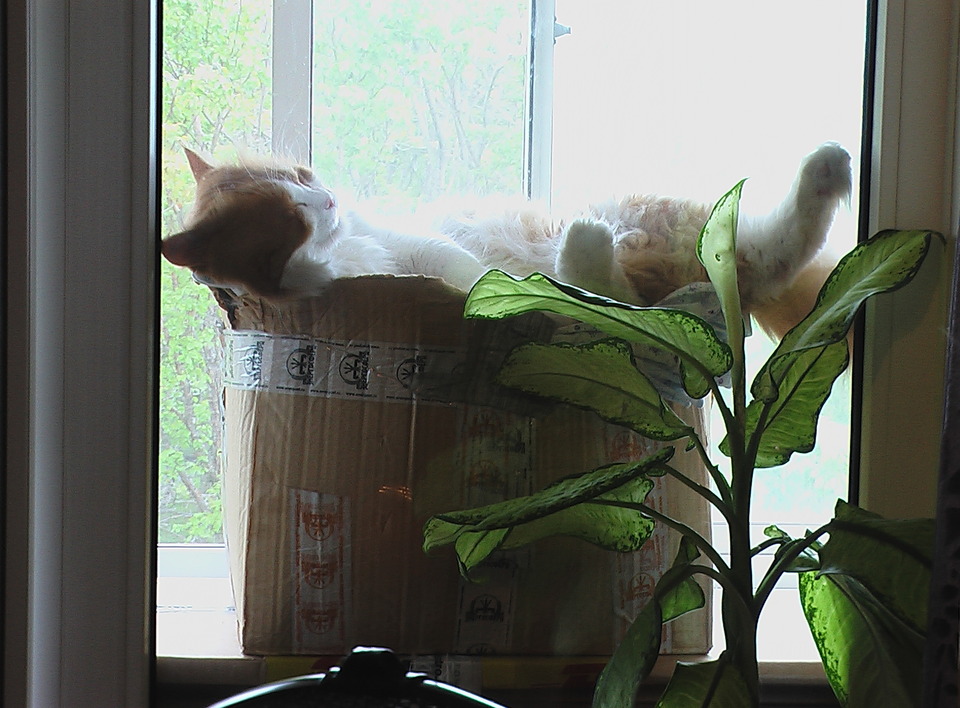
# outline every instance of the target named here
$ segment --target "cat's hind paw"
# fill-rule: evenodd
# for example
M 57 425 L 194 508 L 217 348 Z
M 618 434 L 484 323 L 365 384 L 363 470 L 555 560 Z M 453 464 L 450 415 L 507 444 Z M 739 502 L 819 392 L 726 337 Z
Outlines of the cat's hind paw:
M 610 267 L 614 256 L 613 235 L 609 227 L 604 223 L 590 220 L 580 219 L 572 222 L 564 233 L 556 264 L 558 275 L 567 282 L 585 287 L 609 280 Z
M 561 280 L 587 290 L 623 301 L 632 301 L 635 297 L 615 257 L 614 236 L 608 225 L 602 222 L 586 219 L 580 219 L 572 222 L 566 230 L 557 256 L 556 271 Z
M 848 152 L 837 142 L 826 142 L 804 158 L 800 171 L 800 189 L 822 199 L 849 202 L 852 189 L 852 181 L 851 158 Z

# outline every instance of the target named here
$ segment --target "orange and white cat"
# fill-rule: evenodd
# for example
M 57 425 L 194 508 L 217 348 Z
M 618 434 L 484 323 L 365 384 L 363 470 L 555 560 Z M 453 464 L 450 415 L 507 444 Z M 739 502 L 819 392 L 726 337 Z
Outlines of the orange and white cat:
M 557 220 L 528 204 L 487 216 L 462 211 L 444 218 L 432 232 L 410 233 L 376 225 L 355 210 L 343 208 L 339 197 L 304 167 L 265 161 L 215 167 L 190 150 L 185 151 L 198 187 L 187 230 L 164 239 L 161 252 L 171 263 L 190 268 L 199 282 L 273 300 L 315 296 L 334 279 L 369 274 L 418 274 L 438 277 L 465 291 L 487 270 L 496 267 L 521 277 L 538 271 L 596 293 L 634 304 L 652 304 L 687 284 L 708 280 L 695 252 L 696 239 L 712 207 L 688 200 L 642 195 L 591 205 L 570 221 Z M 803 159 L 791 190 L 775 212 L 759 219 L 741 216 L 738 229 L 738 272 L 744 311 L 761 318 L 761 325 L 781 334 L 797 321 L 792 311 L 806 312 L 826 272 L 815 262 L 840 203 L 849 198 L 851 183 L 850 156 L 836 143 L 826 143 Z M 798 293 L 788 292 L 796 280 Z

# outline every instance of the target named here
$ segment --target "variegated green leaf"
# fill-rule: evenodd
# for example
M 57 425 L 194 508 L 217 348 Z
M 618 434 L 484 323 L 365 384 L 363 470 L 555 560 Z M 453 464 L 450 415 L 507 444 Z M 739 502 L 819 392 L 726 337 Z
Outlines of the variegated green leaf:
M 742 180 L 723 196 L 715 205 L 699 236 L 697 244 L 697 254 L 707 273 L 718 295 L 723 312 L 730 343 L 741 341 L 744 334 L 744 329 L 738 284 L 736 237 L 739 214 L 739 205 L 744 182 Z
M 695 579 L 691 565 L 699 556 L 699 552 L 690 540 L 683 536 L 674 563 L 657 584 L 654 595 L 637 616 L 598 679 L 592 704 L 593 708 L 630 708 L 634 706 L 638 688 L 651 671 L 659 655 L 663 624 L 689 612 L 704 607 L 705 597 L 702 589 Z
M 829 539 L 819 551 L 822 574 L 848 574 L 862 583 L 892 612 L 918 632 L 925 632 L 927 625 L 927 608 L 934 542 L 935 525 L 933 519 L 886 519 L 841 501 L 837 505 L 835 518 L 831 524 Z
M 605 340 L 581 345 L 554 344 L 532 344 L 519 347 L 509 355 L 498 376 L 498 382 L 507 386 L 591 410 L 607 421 L 628 427 L 650 439 L 665 441 L 688 436 L 693 430 L 666 405 L 655 387 L 635 366 L 630 347 L 621 340 Z
M 769 401 L 753 400 L 747 409 L 747 436 L 754 435 L 759 428 L 760 437 L 755 465 L 760 468 L 781 465 L 787 462 L 794 452 L 810 452 L 815 446 L 817 424 L 820 412 L 830 394 L 834 382 L 847 367 L 848 359 L 846 340 L 842 340 L 831 345 L 790 353 L 792 364 L 784 370 L 784 377 L 779 383 L 776 397 Z M 726 438 L 719 448 L 726 454 L 730 454 Z
M 799 574 L 801 603 L 829 681 L 841 705 L 856 708 L 867 706 L 879 708 L 919 708 L 924 636 L 910 630 L 857 580 L 849 576 L 836 574 L 819 576 L 814 572 Z
M 919 706 L 923 651 L 927 621 L 927 606 L 932 562 L 934 521 L 929 519 L 889 520 L 839 501 L 827 542 L 819 549 L 820 571 L 800 574 L 801 602 L 832 687 L 844 706 Z
M 743 708 L 754 705 L 748 686 L 735 665 L 722 658 L 714 661 L 697 663 L 678 662 L 667 688 L 657 704 L 657 708 Z
M 903 231 L 890 230 L 881 232 L 858 245 L 840 261 L 826 281 L 810 314 L 785 336 L 755 379 L 751 391 L 756 399 L 768 401 L 775 398 L 779 387 L 797 361 L 797 353 L 837 342 L 845 338 L 861 305 L 869 298 L 877 294 L 892 291 L 910 282 L 918 271 L 929 249 L 929 244 L 934 235 L 941 236 L 930 231 Z
M 641 461 L 609 465 L 587 473 L 561 480 L 535 494 L 477 508 L 436 515 L 424 527 L 424 550 L 428 550 L 454 543 L 462 570 L 467 573 L 496 550 L 514 548 L 549 536 L 564 535 L 581 539 L 610 550 L 629 551 L 639 549 L 653 531 L 653 522 L 632 509 L 609 505 L 587 504 L 594 499 L 635 503 L 641 503 L 654 486 L 649 477 L 664 474 L 664 466 L 674 453 L 673 448 L 666 448 Z
M 545 311 L 577 319 L 613 336 L 632 342 L 644 342 L 678 355 L 681 362 L 681 379 L 687 393 L 693 398 L 702 398 L 709 390 L 707 379 L 719 377 L 729 370 L 732 360 L 729 348 L 702 319 L 680 310 L 651 307 L 635 307 L 597 296 L 537 273 L 520 281 L 499 271 L 491 271 L 484 275 L 470 291 L 465 306 L 465 316 L 475 318 L 499 319 L 533 311 Z

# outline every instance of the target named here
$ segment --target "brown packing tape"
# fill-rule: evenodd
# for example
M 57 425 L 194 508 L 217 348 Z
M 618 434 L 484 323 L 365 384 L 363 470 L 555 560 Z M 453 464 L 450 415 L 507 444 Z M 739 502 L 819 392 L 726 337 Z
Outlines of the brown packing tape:
M 292 342 L 270 369 L 284 376 L 291 353 L 315 347 L 308 360 L 295 360 L 294 374 L 314 373 L 300 393 L 239 384 L 226 387 L 224 504 L 225 524 L 243 650 L 249 654 L 344 653 L 356 644 L 383 645 L 405 654 L 493 651 L 514 655 L 610 654 L 644 597 L 641 576 L 658 577 L 672 560 L 676 539 L 662 537 L 640 554 L 618 556 L 570 539 L 551 539 L 498 558 L 488 588 L 462 582 L 449 549 L 426 555 L 421 551 L 423 522 L 432 514 L 528 493 L 558 478 L 620 459 L 634 459 L 649 453 L 649 443 L 576 409 L 547 406 L 489 383 L 507 352 L 520 341 L 549 341 L 556 321 L 537 314 L 502 322 L 465 321 L 462 317 L 463 296 L 437 280 L 377 277 L 336 281 L 323 297 L 277 307 L 257 301 L 233 303 L 228 315 L 233 328 L 263 342 L 259 365 Z M 421 356 L 422 372 L 431 373 L 432 362 L 463 359 L 433 377 L 431 395 L 333 395 L 320 381 L 325 374 L 339 373 L 338 356 L 369 351 L 367 375 L 397 371 L 396 363 Z M 680 485 L 661 484 L 657 495 L 668 508 L 686 507 L 684 518 L 699 518 L 698 529 L 710 533 L 704 503 Z M 709 625 L 701 619 L 667 631 L 667 644 L 675 651 L 701 653 L 709 647 Z M 319 543 L 309 535 L 302 508 L 313 508 L 317 519 L 340 509 L 338 533 Z M 697 467 L 691 474 L 702 481 L 706 474 Z M 313 587 L 307 579 L 329 583 L 323 588 Z M 324 360 L 321 348 L 337 352 Z M 403 392 L 390 380 L 388 391 Z

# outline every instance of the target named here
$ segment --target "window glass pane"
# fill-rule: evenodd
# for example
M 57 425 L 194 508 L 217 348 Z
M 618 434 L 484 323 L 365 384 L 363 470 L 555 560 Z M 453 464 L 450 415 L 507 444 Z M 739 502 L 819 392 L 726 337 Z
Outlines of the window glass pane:
M 157 655 L 218 656 L 238 654 L 233 603 L 227 578 L 222 529 L 220 459 L 222 449 L 221 316 L 208 289 L 193 282 L 190 272 L 161 259 L 160 399 L 158 524 Z M 237 146 L 259 153 L 269 152 L 271 120 L 271 47 L 272 0 L 163 0 L 163 14 L 161 111 L 161 232 L 164 237 L 182 230 L 184 214 L 193 200 L 194 184 L 183 149 L 187 147 L 205 155 L 234 160 Z
M 194 183 L 183 151 L 186 147 L 205 155 L 221 155 L 233 159 L 237 147 L 264 154 L 269 150 L 271 93 L 271 0 L 236 2 L 232 0 L 164 0 L 162 72 L 162 233 L 165 237 L 182 229 L 184 213 L 193 199 Z M 159 541 L 163 543 L 221 542 L 219 459 L 221 444 L 220 348 L 217 335 L 222 322 L 207 288 L 197 286 L 186 269 L 174 267 L 162 259 L 161 328 Z
M 839 141 L 851 154 L 855 171 L 860 153 L 866 3 L 737 1 L 727 3 L 649 2 L 557 0 L 557 20 L 572 30 L 557 40 L 555 59 L 553 179 L 554 202 L 562 207 L 630 192 L 649 192 L 713 202 L 742 178 L 749 178 L 743 193 L 742 214 L 761 216 L 777 206 L 789 190 L 801 158 L 825 141 Z M 847 497 L 849 445 L 849 373 L 839 380 L 821 419 L 816 452 L 797 456 L 786 466 L 757 472 L 754 500 L 755 534 L 773 522 L 792 532 L 816 527 L 830 518 L 836 499 Z M 803 621 L 789 576 L 762 618 L 761 656 L 766 659 L 817 658 L 808 632 L 784 630 Z M 856 242 L 856 190 L 851 201 L 853 208 L 841 210 L 830 233 L 829 247 L 841 255 Z M 759 366 L 773 347 L 759 332 L 749 340 L 748 360 Z M 722 540 L 724 527 L 716 526 L 715 536 Z
M 282 125 L 272 114 L 274 92 L 301 91 L 312 94 L 313 164 L 325 182 L 379 203 L 376 208 L 411 210 L 415 205 L 448 194 L 517 193 L 521 185 L 528 14 L 526 2 L 487 2 L 480 8 L 437 2 L 332 2 L 313 7 L 313 81 L 292 85 L 273 45 L 274 0 L 165 0 L 163 31 L 162 234 L 167 236 L 181 230 L 195 188 L 183 148 L 230 163 L 240 154 L 269 155 L 273 146 L 271 124 Z M 233 603 L 226 580 L 221 509 L 221 457 L 223 453 L 222 314 L 207 289 L 194 283 L 188 271 L 162 261 L 161 385 L 159 525 L 158 651 L 162 654 L 210 655 L 236 653 Z M 310 3 L 289 3 L 283 15 L 288 20 L 301 10 L 309 22 Z
M 626 192 L 657 192 L 711 202 L 742 177 L 750 177 L 744 199 L 744 211 L 762 215 L 787 192 L 800 158 L 826 139 L 839 141 L 851 152 L 856 167 L 859 157 L 864 8 L 856 4 L 740 2 L 724 4 L 557 0 L 558 21 L 572 29 L 557 42 L 554 72 L 553 201 L 561 209 Z M 528 8 L 521 2 L 491 2 L 476 6 L 442 2 L 355 2 L 336 0 L 313 9 L 312 164 L 325 182 L 401 211 L 445 194 L 519 192 L 521 184 Z M 237 148 L 265 154 L 270 150 L 272 2 L 164 0 L 163 169 L 164 235 L 178 231 L 194 186 L 181 148 L 189 147 L 216 158 L 233 159 Z M 163 263 L 160 542 L 221 542 L 219 458 L 221 448 L 220 317 L 206 288 L 195 286 L 187 272 Z M 843 379 L 821 424 L 820 451 L 758 476 L 756 522 L 813 525 L 828 517 L 836 498 L 845 496 L 849 429 L 849 383 Z M 846 250 L 855 240 L 855 212 L 841 213 L 832 231 L 837 251 Z M 763 658 L 793 658 L 772 645 Z M 770 348 L 759 334 L 751 339 L 756 348 Z
M 315 14 L 314 163 L 326 182 L 348 188 L 361 198 L 375 197 L 408 208 L 442 194 L 520 192 L 528 15 L 523 2 L 486 3 L 482 12 L 450 3 L 344 2 L 327 4 Z M 270 152 L 272 41 L 272 0 L 252 2 L 166 0 L 164 4 L 163 101 L 163 234 L 178 232 L 195 189 L 182 148 L 232 161 L 238 151 L 264 155 Z M 160 542 L 221 541 L 219 496 L 220 398 L 218 331 L 221 321 L 206 288 L 192 287 L 190 274 L 163 261 L 162 321 Z
M 313 107 L 313 165 L 327 183 L 349 189 L 360 199 L 376 197 L 388 203 L 411 205 L 449 194 L 519 193 L 521 185 L 526 52 L 529 23 L 527 3 L 510 0 L 468 4 L 434 0 L 415 2 L 333 0 L 315 13 Z

